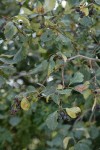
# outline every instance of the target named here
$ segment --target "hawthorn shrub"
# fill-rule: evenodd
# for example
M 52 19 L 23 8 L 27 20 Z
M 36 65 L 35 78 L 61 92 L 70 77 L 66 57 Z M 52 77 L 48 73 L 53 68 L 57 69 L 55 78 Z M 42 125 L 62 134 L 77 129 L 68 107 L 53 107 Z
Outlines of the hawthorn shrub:
M 100 31 L 99 29 L 100 25 L 99 21 L 100 9 L 100 0 L 57 0 L 4 0 L 6 1 L 1 0 L 0 5 L 0 150 L 76 150 L 100 150 L 100 53 L 99 44 Z

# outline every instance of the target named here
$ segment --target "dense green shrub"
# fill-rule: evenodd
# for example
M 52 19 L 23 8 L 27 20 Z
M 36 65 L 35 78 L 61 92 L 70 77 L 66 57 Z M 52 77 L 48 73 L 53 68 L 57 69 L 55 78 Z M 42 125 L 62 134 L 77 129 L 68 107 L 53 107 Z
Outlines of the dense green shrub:
M 0 150 L 65 150 L 100 150 L 100 51 L 99 47 L 100 43 L 99 41 L 100 33 L 99 27 L 100 27 L 99 19 L 100 13 L 100 0 L 64 0 L 60 1 L 52 0 L 1 0 L 0 5 Z

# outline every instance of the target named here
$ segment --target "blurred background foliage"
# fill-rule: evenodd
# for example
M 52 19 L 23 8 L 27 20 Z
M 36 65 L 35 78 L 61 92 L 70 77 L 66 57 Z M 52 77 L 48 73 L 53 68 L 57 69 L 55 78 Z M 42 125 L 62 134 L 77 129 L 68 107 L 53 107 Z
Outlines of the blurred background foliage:
M 100 49 L 99 45 L 100 29 L 99 31 L 100 23 L 99 21 L 100 17 L 100 0 L 69 0 L 65 1 L 45 0 L 1 0 L 0 3 L 0 150 L 79 150 L 100 150 Z M 81 112 L 77 117 L 73 107 L 81 110 Z M 70 61 L 69 59 L 77 55 L 84 56 L 86 57 L 79 57 Z M 71 110 L 67 108 L 72 108 Z

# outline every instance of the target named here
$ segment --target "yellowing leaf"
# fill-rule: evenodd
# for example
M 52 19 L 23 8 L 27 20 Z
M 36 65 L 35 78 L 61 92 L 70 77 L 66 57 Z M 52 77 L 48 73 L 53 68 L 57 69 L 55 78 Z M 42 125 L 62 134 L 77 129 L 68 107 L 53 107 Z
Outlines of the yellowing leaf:
M 50 102 L 49 101 L 50 96 L 47 96 L 46 99 L 46 103 Z
M 23 98 L 21 102 L 21 108 L 26 111 L 29 110 L 30 106 L 30 104 L 28 100 L 26 99 L 28 98 Z
M 72 118 L 76 118 L 77 117 L 76 114 L 69 109 L 67 108 L 66 110 L 68 115 Z
M 78 107 L 73 107 L 71 108 L 66 108 L 66 111 L 68 115 L 72 118 L 76 118 L 78 113 L 82 112 L 80 111 L 82 110 Z
M 65 137 L 63 141 L 63 145 L 64 149 L 67 149 L 68 143 L 71 138 L 72 137 Z
M 57 88 L 58 90 L 63 89 L 63 85 L 59 84 L 58 84 Z
M 30 27 L 30 23 L 28 19 L 26 17 L 19 15 L 17 16 L 16 17 L 15 15 L 14 20 L 18 22 L 21 20 L 25 26 Z
M 88 16 L 89 12 L 88 8 L 84 7 L 80 8 L 80 10 L 86 15 L 84 16 Z
M 92 93 L 90 89 L 88 89 L 82 92 L 82 93 L 84 97 L 84 99 L 87 99 L 91 94 Z
M 86 90 L 89 86 L 90 82 L 89 84 L 89 81 L 87 81 L 83 84 L 82 84 L 75 86 L 74 90 L 75 90 L 81 93 Z
M 38 98 L 34 96 L 33 98 L 32 96 L 32 101 L 35 102 L 39 101 L 38 100 Z
M 62 53 L 62 57 L 65 63 L 66 63 L 67 59 L 67 57 L 63 54 Z

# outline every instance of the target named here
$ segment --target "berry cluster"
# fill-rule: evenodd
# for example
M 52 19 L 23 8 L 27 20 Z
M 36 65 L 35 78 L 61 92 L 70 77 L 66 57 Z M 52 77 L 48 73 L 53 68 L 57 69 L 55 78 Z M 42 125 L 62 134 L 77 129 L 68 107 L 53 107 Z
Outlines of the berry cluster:
M 71 120 L 71 119 L 68 115 L 64 110 L 63 110 L 59 112 L 58 118 L 58 122 L 70 122 Z
M 11 115 L 14 115 L 21 109 L 20 104 L 20 100 L 18 98 L 14 98 L 14 102 L 11 107 L 11 113 L 10 111 Z
M 95 11 L 92 7 L 89 11 L 89 16 L 92 17 L 90 16 L 94 15 Z
M 78 6 L 75 10 L 77 11 L 75 12 L 78 12 L 80 16 L 80 18 L 83 18 L 85 15 L 85 13 L 81 11 L 79 7 Z

